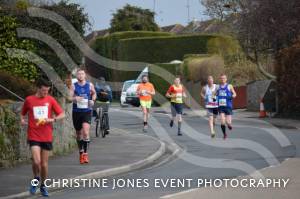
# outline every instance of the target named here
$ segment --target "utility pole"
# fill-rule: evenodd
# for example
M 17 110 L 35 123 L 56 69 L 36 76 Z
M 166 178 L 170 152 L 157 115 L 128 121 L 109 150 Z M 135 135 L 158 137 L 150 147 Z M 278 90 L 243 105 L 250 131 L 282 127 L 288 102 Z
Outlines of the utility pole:
M 156 0 L 153 0 L 153 11 L 155 14 L 156 8 Z
M 187 6 L 186 4 L 187 10 L 187 21 L 189 24 L 190 20 L 190 2 L 191 1 L 187 0 Z

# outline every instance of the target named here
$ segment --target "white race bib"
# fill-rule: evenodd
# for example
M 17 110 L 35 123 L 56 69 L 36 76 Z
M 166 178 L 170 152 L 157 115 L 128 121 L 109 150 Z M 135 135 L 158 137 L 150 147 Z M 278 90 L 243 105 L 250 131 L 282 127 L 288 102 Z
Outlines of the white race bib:
M 88 107 L 88 99 L 80 99 L 82 100 L 78 100 L 77 103 L 77 108 L 82 109 L 87 109 Z
M 35 106 L 37 107 L 33 107 L 34 120 L 35 119 L 39 120 L 42 119 L 47 119 L 48 117 L 48 106 Z
M 176 93 L 176 100 L 182 100 L 182 95 L 183 97 L 182 93 Z
M 227 100 L 225 99 L 219 99 L 219 106 L 227 106 Z
M 142 92 L 142 96 L 148 96 L 147 91 L 148 90 L 142 90 L 141 94 Z

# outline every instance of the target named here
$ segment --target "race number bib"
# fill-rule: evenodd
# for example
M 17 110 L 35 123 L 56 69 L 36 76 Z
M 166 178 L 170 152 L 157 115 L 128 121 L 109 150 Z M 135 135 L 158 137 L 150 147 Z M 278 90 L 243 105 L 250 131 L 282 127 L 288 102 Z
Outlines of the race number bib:
M 80 99 L 82 100 L 78 100 L 77 103 L 77 108 L 82 109 L 87 109 L 88 107 L 88 99 Z
M 177 93 L 176 96 L 176 101 L 178 101 L 182 100 L 182 95 L 183 97 L 182 93 Z
M 141 94 L 142 92 L 142 96 L 147 96 L 148 94 L 147 95 L 147 90 L 142 90 Z
M 37 107 L 33 107 L 34 120 L 35 119 L 39 120 L 43 119 L 47 119 L 48 117 L 48 106 L 35 106 Z
M 219 106 L 227 106 L 227 103 L 226 99 L 219 99 Z

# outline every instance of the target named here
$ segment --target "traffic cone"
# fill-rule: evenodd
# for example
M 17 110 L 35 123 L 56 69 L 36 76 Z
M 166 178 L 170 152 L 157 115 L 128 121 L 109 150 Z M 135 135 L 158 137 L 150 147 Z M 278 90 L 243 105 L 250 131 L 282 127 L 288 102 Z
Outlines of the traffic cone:
M 264 118 L 268 115 L 267 114 L 265 110 L 264 105 L 262 98 L 260 100 L 260 105 L 259 118 Z

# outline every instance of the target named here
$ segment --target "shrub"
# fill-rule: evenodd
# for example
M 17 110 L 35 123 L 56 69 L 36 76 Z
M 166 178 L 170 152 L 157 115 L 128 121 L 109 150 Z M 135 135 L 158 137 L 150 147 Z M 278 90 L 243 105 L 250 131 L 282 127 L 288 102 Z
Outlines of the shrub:
M 5 70 L 16 76 L 24 78 L 28 80 L 33 81 L 37 78 L 38 72 L 36 66 L 29 61 L 24 59 L 18 58 L 11 58 L 7 56 L 6 49 L 9 48 L 14 48 L 27 50 L 32 52 L 35 48 L 33 43 L 28 40 L 22 39 L 17 39 L 16 29 L 18 25 L 15 18 L 8 16 L 0 16 L 0 70 Z
M 190 57 L 185 55 L 185 59 L 183 65 L 183 70 L 186 80 L 190 80 L 196 82 L 200 81 L 203 85 L 206 81 L 208 76 L 211 75 L 216 79 L 218 79 L 219 75 L 225 71 L 224 66 L 224 61 L 221 56 L 215 55 L 194 55 Z

